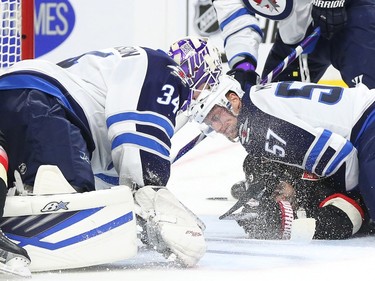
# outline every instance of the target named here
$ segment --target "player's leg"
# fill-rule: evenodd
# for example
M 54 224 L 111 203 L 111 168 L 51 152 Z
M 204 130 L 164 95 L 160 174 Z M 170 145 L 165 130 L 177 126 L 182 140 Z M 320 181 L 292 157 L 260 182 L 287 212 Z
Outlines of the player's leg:
M 359 191 L 362 197 L 367 209 L 372 222 L 375 222 L 375 189 L 373 188 L 375 181 L 375 125 L 374 123 L 368 127 L 363 134 L 358 142 L 358 148 L 359 170 Z
M 57 165 L 69 183 L 73 186 L 80 192 L 94 190 L 94 179 L 89 159 L 90 155 L 88 151 L 86 143 L 79 128 L 73 124 L 72 120 L 68 119 L 65 108 L 53 97 L 45 93 L 35 90 L 15 90 L 13 91 L 3 91 L 0 98 L 0 119 L 8 122 L 1 122 L 0 129 L 4 132 L 6 140 L 9 145 L 9 181 L 11 185 L 15 181 L 13 174 L 15 170 L 19 172 L 23 183 L 27 185 L 33 186 L 37 170 L 40 165 Z
M 327 42 L 321 40 L 321 37 L 315 46 L 312 52 L 307 55 L 307 65 L 303 65 L 300 59 L 295 60 L 283 71 L 276 77 L 275 81 L 305 81 L 304 76 L 300 73 L 306 73 L 305 67 L 307 68 L 311 82 L 318 82 L 323 75 L 330 64 L 329 57 L 329 49 L 326 48 Z M 275 41 L 266 60 L 262 75 L 264 77 L 279 65 L 293 50 L 298 44 L 292 45 L 288 45 L 282 42 L 280 35 L 278 32 Z M 311 33 L 310 29 L 307 34 Z
M 345 29 L 335 36 L 331 42 L 332 56 L 332 65 L 339 70 L 343 79 L 348 86 L 353 87 L 358 82 L 362 82 L 370 88 L 375 88 L 375 74 L 374 70 L 375 60 L 375 42 L 370 38 L 375 38 L 375 4 L 368 5 L 360 4 L 366 1 L 354 1 L 347 11 L 348 21 Z
M 30 264 L 30 258 L 26 250 L 20 247 L 5 236 L 0 228 L 0 272 L 5 272 L 22 276 L 30 277 L 31 273 L 27 266 Z M 8 161 L 6 153 L 1 144 L 0 147 L 0 219 L 3 217 L 6 197 L 8 192 L 6 184 L 6 172 L 8 165 Z M 0 139 L 3 140 L 1 137 L 0 135 Z

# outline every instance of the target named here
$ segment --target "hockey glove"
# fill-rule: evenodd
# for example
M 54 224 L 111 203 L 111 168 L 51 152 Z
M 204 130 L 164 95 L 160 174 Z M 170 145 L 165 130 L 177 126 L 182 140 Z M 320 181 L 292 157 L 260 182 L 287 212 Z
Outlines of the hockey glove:
M 255 72 L 255 68 L 252 63 L 245 61 L 244 61 L 237 63 L 231 70 L 227 72 L 227 76 L 228 75 L 233 77 L 240 83 L 241 87 L 245 92 L 249 90 L 250 87 L 259 83 L 259 75 Z
M 314 211 L 313 215 L 317 222 L 314 238 L 317 239 L 345 239 L 350 237 L 358 232 L 362 226 L 364 216 L 364 212 L 362 208 L 358 203 L 358 202 L 341 193 L 335 193 L 328 197 L 320 203 L 318 208 Z
M 294 218 L 294 214 L 291 205 L 288 201 L 282 201 L 276 202 L 272 200 L 262 200 L 257 207 L 251 200 L 248 204 L 246 204 L 239 215 L 236 219 L 237 223 L 242 227 L 251 239 L 288 239 L 290 238 L 292 223 Z
M 254 157 L 250 154 L 248 154 L 245 159 L 243 165 L 243 171 L 244 171 L 246 180 L 242 182 L 239 182 L 233 185 L 231 191 L 233 197 L 238 199 L 246 195 L 247 199 L 254 198 L 258 200 L 262 198 L 269 198 L 273 194 L 275 190 L 282 181 L 293 183 L 294 179 L 294 175 L 291 175 L 287 166 L 286 165 L 271 161 L 262 157 Z
M 141 217 L 147 232 L 147 241 L 154 249 L 168 259 L 173 260 L 186 267 L 193 267 L 202 258 L 206 250 L 206 245 L 202 229 L 199 227 L 197 217 L 184 207 L 175 197 L 170 191 L 163 187 L 145 186 L 136 191 L 134 195 L 136 203 L 139 208 L 137 215 Z
M 337 32 L 341 30 L 345 27 L 347 20 L 347 16 L 345 6 L 345 0 L 339 0 L 341 1 L 333 0 L 314 0 L 313 3 L 312 12 L 313 24 L 316 28 L 319 26 L 321 31 L 321 35 L 327 39 L 331 39 L 333 35 Z

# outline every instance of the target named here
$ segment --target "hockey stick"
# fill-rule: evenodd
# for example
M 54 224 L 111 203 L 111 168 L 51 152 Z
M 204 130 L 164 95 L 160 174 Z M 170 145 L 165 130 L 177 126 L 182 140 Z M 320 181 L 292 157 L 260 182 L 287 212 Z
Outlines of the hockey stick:
M 202 133 L 201 133 L 198 135 L 188 143 L 180 149 L 175 157 L 172 162 L 173 163 L 177 161 L 179 159 L 194 147 L 204 139 L 206 138 L 206 134 Z
M 301 55 L 305 48 L 311 44 L 320 34 L 320 27 L 317 27 L 313 32 L 300 43 L 281 63 L 264 78 L 261 80 L 260 84 L 264 84 L 268 83 L 272 81 L 288 66 L 300 55 Z M 176 162 L 179 159 L 198 144 L 207 137 L 204 133 L 201 133 L 198 135 L 188 143 L 180 149 L 175 157 L 172 161 L 172 163 Z
M 261 80 L 260 84 L 264 84 L 269 83 L 275 79 L 280 73 L 286 69 L 286 67 L 290 65 L 298 56 L 302 54 L 306 47 L 310 45 L 320 34 L 320 27 L 317 27 L 313 32 L 300 43 L 282 62 L 264 78 Z

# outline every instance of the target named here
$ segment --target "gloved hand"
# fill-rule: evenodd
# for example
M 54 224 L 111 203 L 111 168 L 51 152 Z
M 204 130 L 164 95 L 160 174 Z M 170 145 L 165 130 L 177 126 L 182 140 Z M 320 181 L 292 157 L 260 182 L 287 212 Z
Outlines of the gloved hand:
M 245 180 L 240 181 L 235 183 L 231 188 L 231 195 L 236 199 L 240 200 L 244 199 L 246 203 L 246 201 L 252 198 L 259 200 L 263 197 L 269 197 L 275 188 L 280 182 L 282 180 L 284 180 L 278 172 L 277 168 L 279 164 L 274 162 L 269 161 L 264 158 L 260 157 L 255 157 L 250 154 L 248 154 L 244 160 L 243 165 L 243 170 L 245 174 Z
M 168 259 L 174 258 L 181 265 L 187 267 L 194 267 L 206 252 L 206 245 L 202 229 L 196 216 L 176 199 L 176 198 L 169 190 L 164 187 L 146 186 L 137 190 L 134 195 L 137 209 L 137 216 L 141 218 L 142 226 L 146 230 L 143 237 L 141 237 L 142 241 L 150 245 L 161 254 Z
M 263 200 L 259 202 L 258 206 L 252 201 L 245 205 L 240 214 L 236 220 L 239 225 L 243 227 L 249 238 L 254 239 L 289 239 L 291 234 L 291 228 L 294 217 L 294 213 L 290 203 L 287 201 L 280 201 L 276 202 L 273 200 Z
M 345 6 L 345 0 L 338 1 L 332 0 L 321 0 L 317 1 L 313 1 L 312 13 L 313 23 L 314 27 L 320 27 L 321 31 L 321 35 L 327 39 L 331 39 L 333 35 L 337 32 L 341 30 L 345 27 L 347 20 L 347 16 Z
M 231 70 L 227 72 L 227 75 L 234 77 L 240 84 L 242 89 L 246 92 L 250 87 L 259 83 L 259 75 L 255 72 L 255 68 L 252 63 L 249 62 L 245 60 L 236 64 Z

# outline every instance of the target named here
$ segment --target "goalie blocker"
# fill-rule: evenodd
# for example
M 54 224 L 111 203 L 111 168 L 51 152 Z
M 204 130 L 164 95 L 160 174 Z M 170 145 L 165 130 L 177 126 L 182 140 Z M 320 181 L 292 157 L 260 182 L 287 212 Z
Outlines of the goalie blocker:
M 76 268 L 119 261 L 133 257 L 137 254 L 137 233 L 134 212 L 134 203 L 132 194 L 128 186 L 117 186 L 107 190 L 101 190 L 83 193 L 76 193 L 63 176 L 58 168 L 54 166 L 41 166 L 38 171 L 37 178 L 32 195 L 18 196 L 8 196 L 4 211 L 4 216 L 0 225 L 6 235 L 11 239 L 27 250 L 31 258 L 30 270 L 34 272 L 39 271 Z

